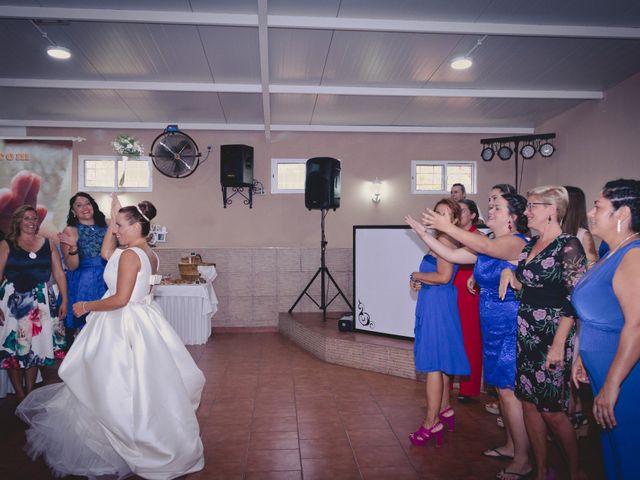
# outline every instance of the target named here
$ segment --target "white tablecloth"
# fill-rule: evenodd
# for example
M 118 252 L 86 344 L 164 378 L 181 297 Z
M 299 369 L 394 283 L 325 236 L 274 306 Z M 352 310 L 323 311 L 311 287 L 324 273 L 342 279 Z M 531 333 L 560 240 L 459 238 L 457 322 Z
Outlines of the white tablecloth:
M 155 301 L 160 305 L 167 319 L 186 345 L 206 343 L 211 333 L 211 317 L 216 313 L 218 301 L 214 290 L 210 282 L 204 284 L 188 285 L 159 285 L 154 288 Z

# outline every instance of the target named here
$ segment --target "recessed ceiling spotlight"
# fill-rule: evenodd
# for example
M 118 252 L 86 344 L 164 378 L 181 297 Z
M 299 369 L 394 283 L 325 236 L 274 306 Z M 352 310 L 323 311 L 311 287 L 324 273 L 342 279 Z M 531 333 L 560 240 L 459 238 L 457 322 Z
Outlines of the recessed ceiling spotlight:
M 71 53 L 68 48 L 56 45 L 51 45 L 47 47 L 47 54 L 51 57 L 57 59 L 68 59 L 71 57 Z
M 538 151 L 542 157 L 549 157 L 553 155 L 555 151 L 555 147 L 551 143 L 547 142 L 541 144 Z
M 536 151 L 535 147 L 530 144 L 526 144 L 520 149 L 520 153 L 524 159 L 531 159 L 535 155 Z
M 471 67 L 473 63 L 471 58 L 466 56 L 458 56 L 460 57 L 455 57 L 451 62 L 450 64 L 451 68 L 458 70 L 463 70 L 467 69 Z

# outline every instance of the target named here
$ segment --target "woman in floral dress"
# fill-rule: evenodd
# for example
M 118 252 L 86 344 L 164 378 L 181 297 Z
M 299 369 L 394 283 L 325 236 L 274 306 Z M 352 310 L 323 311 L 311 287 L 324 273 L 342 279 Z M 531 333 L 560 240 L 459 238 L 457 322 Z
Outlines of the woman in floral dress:
M 22 400 L 34 387 L 38 367 L 53 365 L 55 359 L 64 357 L 65 335 L 62 321 L 67 311 L 67 293 L 66 282 L 58 251 L 47 239 L 38 234 L 39 220 L 36 210 L 27 204 L 15 210 L 8 235 L 0 244 L 0 367 L 7 370 L 18 400 Z M 52 272 L 59 289 L 62 304 L 58 309 L 53 289 L 49 282 Z
M 502 275 L 501 294 L 508 284 L 521 292 L 521 301 L 518 313 L 516 364 L 516 396 L 522 401 L 525 423 L 537 463 L 537 479 L 547 479 L 547 427 L 552 432 L 561 446 L 568 461 L 570 477 L 574 480 L 578 475 L 578 453 L 575 432 L 566 414 L 569 399 L 571 367 L 573 357 L 576 314 L 571 304 L 570 295 L 579 278 L 584 274 L 587 262 L 583 247 L 575 236 L 563 233 L 560 225 L 568 207 L 568 194 L 563 186 L 544 186 L 528 192 L 527 215 L 530 227 L 540 233 L 523 248 L 515 274 L 510 270 L 504 270 Z

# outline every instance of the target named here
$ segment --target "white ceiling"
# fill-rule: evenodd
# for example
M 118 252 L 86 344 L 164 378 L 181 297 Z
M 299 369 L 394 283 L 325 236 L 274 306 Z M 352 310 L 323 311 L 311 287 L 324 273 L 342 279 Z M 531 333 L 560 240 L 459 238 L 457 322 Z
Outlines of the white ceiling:
M 161 128 L 172 122 L 184 129 L 264 130 L 268 138 L 271 131 L 331 131 L 531 133 L 538 124 L 584 101 L 599 101 L 605 90 L 640 71 L 640 1 L 631 0 L 246 0 L 0 0 L 0 126 L 39 126 Z M 30 21 L 34 20 L 53 42 L 70 48 L 74 56 L 68 61 L 50 60 L 45 51 L 48 42 Z M 473 52 L 474 66 L 466 71 L 455 71 L 448 66 L 451 59 L 472 49 L 487 34 L 486 40 Z

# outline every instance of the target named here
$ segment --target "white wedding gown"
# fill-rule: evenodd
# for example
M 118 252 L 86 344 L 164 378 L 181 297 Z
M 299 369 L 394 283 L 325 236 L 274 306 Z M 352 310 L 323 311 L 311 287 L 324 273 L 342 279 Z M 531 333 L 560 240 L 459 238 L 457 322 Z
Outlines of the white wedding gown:
M 30 425 L 27 434 L 27 451 L 34 458 L 41 454 L 56 475 L 81 475 L 92 477 L 107 475 L 123 478 L 133 473 L 147 479 L 169 479 L 202 469 L 204 465 L 203 452 L 196 415 L 205 379 L 179 337 L 165 319 L 162 312 L 150 294 L 151 266 L 146 254 L 140 248 L 131 248 L 138 254 L 142 265 L 129 303 L 123 308 L 108 312 L 92 312 L 60 367 L 59 375 L 65 382 L 36 389 L 19 405 L 16 414 Z M 123 250 L 114 251 L 104 271 L 104 278 L 109 289 L 104 297 L 113 295 L 116 290 L 118 264 Z

